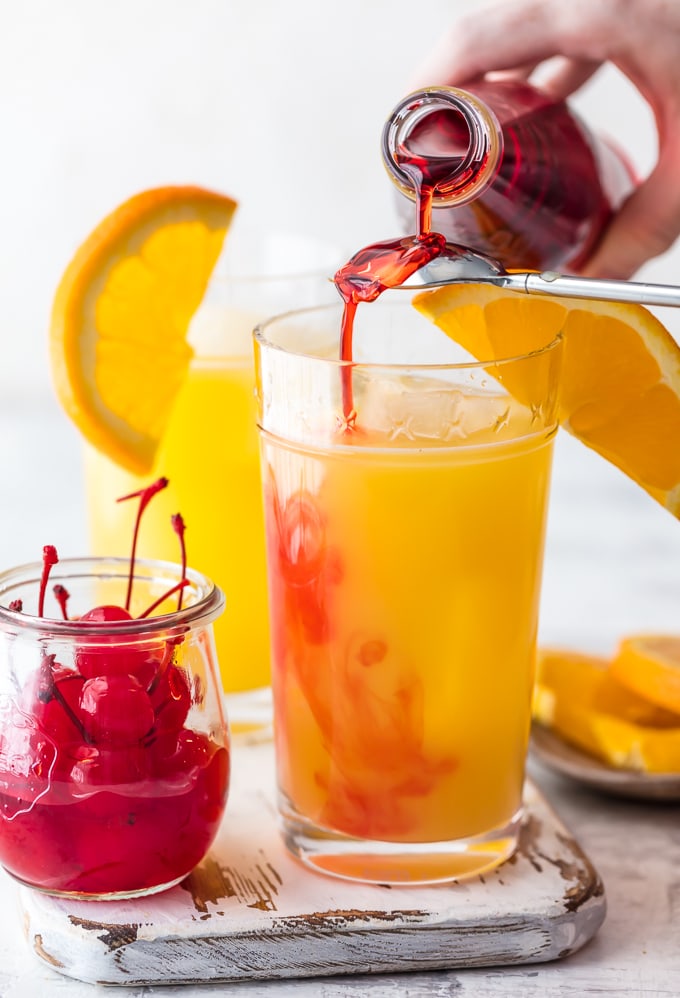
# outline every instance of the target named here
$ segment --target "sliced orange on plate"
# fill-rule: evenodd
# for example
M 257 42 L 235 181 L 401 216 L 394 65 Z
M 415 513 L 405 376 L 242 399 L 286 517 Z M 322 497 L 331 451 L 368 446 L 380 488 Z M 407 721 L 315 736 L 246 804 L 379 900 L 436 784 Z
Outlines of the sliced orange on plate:
M 185 377 L 193 351 L 187 342 L 188 326 L 203 297 L 237 204 L 228 196 L 190 185 L 149 189 L 129 199 L 107 216 L 81 245 L 63 275 L 53 302 L 50 331 L 50 348 L 53 379 L 59 401 L 85 437 L 93 446 L 122 466 L 140 475 L 149 472 L 178 389 Z
M 484 360 L 521 354 L 543 347 L 562 331 L 565 340 L 561 380 L 560 423 L 572 434 L 622 470 L 677 517 L 680 510 L 680 347 L 658 319 L 641 305 L 595 301 L 582 301 L 526 296 L 490 285 L 458 284 L 418 294 L 413 301 L 416 308 L 475 357 Z M 522 389 L 511 366 L 507 388 L 521 401 Z
M 559 649 L 544 649 L 539 652 L 537 675 L 533 704 L 534 719 L 557 734 L 566 741 L 615 768 L 651 773 L 667 773 L 680 772 L 680 713 L 655 705 L 619 683 L 607 659 Z
M 628 688 L 618 681 L 607 658 L 569 650 L 539 649 L 538 658 L 537 683 L 549 691 L 556 703 L 586 703 L 598 712 L 610 714 L 632 723 L 656 727 L 680 727 L 680 712 L 674 712 L 662 705 L 656 705 Z M 546 716 L 542 718 L 547 722 L 550 718 Z
M 621 641 L 611 664 L 611 673 L 615 680 L 640 697 L 651 703 L 676 712 L 680 718 L 680 636 L 653 634 L 629 636 Z

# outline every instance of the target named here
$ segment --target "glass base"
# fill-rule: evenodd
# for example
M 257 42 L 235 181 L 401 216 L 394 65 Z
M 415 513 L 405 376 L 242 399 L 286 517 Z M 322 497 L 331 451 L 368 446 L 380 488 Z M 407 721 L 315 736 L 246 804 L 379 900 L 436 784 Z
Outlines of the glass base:
M 507 825 L 479 836 L 443 842 L 398 842 L 358 839 L 317 826 L 294 812 L 286 803 L 280 801 L 280 824 L 284 842 L 289 851 L 309 869 L 341 879 L 381 885 L 430 885 L 465 880 L 493 869 L 511 857 L 517 846 L 523 811 L 519 810 Z
M 228 721 L 232 738 L 240 743 L 256 743 L 271 740 L 273 733 L 273 711 L 271 686 L 235 693 L 225 692 L 225 702 Z
M 33 884 L 17 876 L 10 871 L 5 871 L 17 882 L 23 886 L 42 894 L 53 897 L 72 900 L 95 901 L 116 901 L 147 897 L 164 892 L 181 883 L 188 874 L 184 874 L 166 883 L 160 885 L 125 891 L 92 892 L 52 889 Z

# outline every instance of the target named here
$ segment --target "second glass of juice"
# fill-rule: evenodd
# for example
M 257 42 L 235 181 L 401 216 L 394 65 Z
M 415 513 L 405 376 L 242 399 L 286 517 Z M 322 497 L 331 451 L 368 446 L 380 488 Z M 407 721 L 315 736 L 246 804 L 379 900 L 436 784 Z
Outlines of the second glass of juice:
M 256 360 L 270 597 L 275 737 L 281 827 L 288 849 L 310 867 L 340 877 L 378 883 L 431 883 L 477 874 L 509 858 L 516 846 L 521 819 L 547 502 L 561 351 L 560 338 L 531 355 L 475 361 L 414 310 L 402 290 L 358 310 L 352 364 L 339 361 L 340 307 L 313 309 L 266 321 L 256 332 Z
M 178 395 L 152 470 L 144 478 L 131 474 L 88 445 L 85 458 L 86 492 L 93 554 L 128 555 L 134 512 L 129 503 L 111 503 L 111 497 L 121 496 L 145 486 L 156 477 L 166 476 L 171 484 L 155 498 L 156 515 L 143 524 L 138 543 L 140 557 L 176 558 L 177 540 L 169 526 L 170 516 L 180 510 L 187 524 L 187 545 L 192 563 L 200 566 L 225 591 L 228 611 L 215 625 L 216 642 L 233 735 L 263 737 L 271 733 L 270 664 L 262 500 L 255 410 L 252 331 L 257 322 L 301 302 L 313 305 L 337 297 L 330 279 L 338 258 L 333 248 L 302 237 L 235 228 L 228 236 L 227 250 L 190 329 L 189 340 L 195 351 L 188 375 Z

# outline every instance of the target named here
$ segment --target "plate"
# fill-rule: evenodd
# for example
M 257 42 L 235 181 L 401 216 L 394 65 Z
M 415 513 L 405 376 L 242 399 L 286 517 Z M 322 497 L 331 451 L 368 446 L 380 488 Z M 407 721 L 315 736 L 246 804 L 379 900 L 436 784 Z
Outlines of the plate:
M 531 755 L 548 768 L 589 787 L 615 796 L 633 799 L 664 801 L 680 801 L 680 773 L 670 773 L 650 774 L 614 768 L 571 745 L 554 732 L 542 725 L 533 723 L 530 746 Z

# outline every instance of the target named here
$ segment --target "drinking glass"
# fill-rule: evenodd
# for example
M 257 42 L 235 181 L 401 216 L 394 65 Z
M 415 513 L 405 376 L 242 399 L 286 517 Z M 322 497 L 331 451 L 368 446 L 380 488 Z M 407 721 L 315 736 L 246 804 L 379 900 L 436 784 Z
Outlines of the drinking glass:
M 176 558 L 176 539 L 168 526 L 172 514 L 180 510 L 187 524 L 186 537 L 190 562 L 215 579 L 225 593 L 230 611 L 214 626 L 232 734 L 254 738 L 271 736 L 271 707 L 269 639 L 262 502 L 255 409 L 252 334 L 256 322 L 301 302 L 310 306 L 338 297 L 330 280 L 339 257 L 332 248 L 303 237 L 275 234 L 263 235 L 247 229 L 228 234 L 228 251 L 190 328 L 189 340 L 195 351 L 187 378 L 180 390 L 151 472 L 144 479 L 129 473 L 90 447 L 86 448 L 85 477 L 92 552 L 99 555 L 129 553 L 135 510 L 113 501 L 162 475 L 169 479 L 169 486 L 154 499 L 154 516 L 147 519 L 140 534 L 138 549 L 143 557 Z
M 226 804 L 230 772 L 228 727 L 223 710 L 212 627 L 225 605 L 221 591 L 203 575 L 187 569 L 188 584 L 182 591 L 183 606 L 177 609 L 177 595 L 161 603 L 156 616 L 113 620 L 79 618 L 96 607 L 124 603 L 128 577 L 128 560 L 87 558 L 62 560 L 52 570 L 51 581 L 68 591 L 68 619 L 60 619 L 57 602 L 48 597 L 49 616 L 36 615 L 42 565 L 28 565 L 0 573 L 0 864 L 17 880 L 46 893 L 84 899 L 126 898 L 155 893 L 177 884 L 204 858 L 217 832 Z M 180 566 L 163 562 L 137 561 L 131 612 L 140 614 L 183 578 Z
M 530 355 L 476 361 L 414 310 L 402 290 L 358 309 L 352 363 L 339 361 L 340 307 L 304 310 L 262 323 L 254 333 L 269 583 L 278 804 L 283 838 L 290 851 L 311 868 L 341 877 L 376 883 L 431 883 L 482 873 L 512 855 L 520 828 L 546 516 L 561 350 L 560 337 Z

